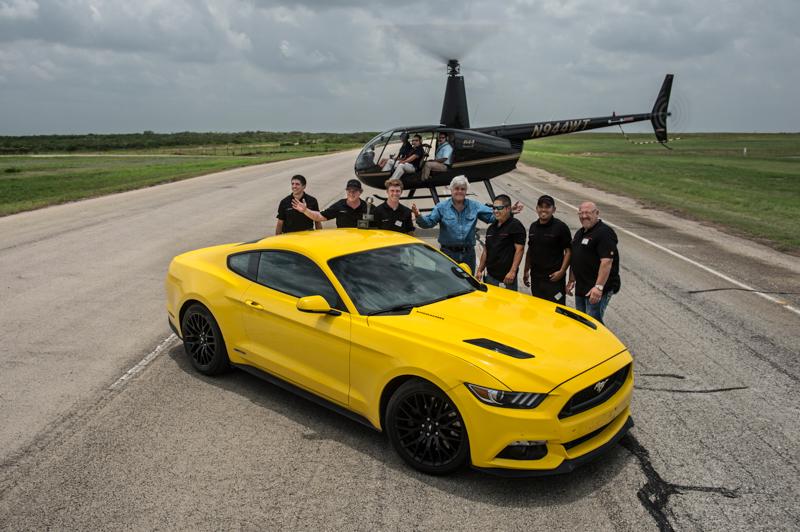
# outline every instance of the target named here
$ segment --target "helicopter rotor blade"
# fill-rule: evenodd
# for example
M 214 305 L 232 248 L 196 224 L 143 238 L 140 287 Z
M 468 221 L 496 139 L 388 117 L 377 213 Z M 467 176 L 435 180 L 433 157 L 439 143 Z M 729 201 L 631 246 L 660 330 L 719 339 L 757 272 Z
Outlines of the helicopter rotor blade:
M 445 64 L 450 60 L 462 58 L 470 53 L 487 39 L 498 32 L 499 26 L 491 23 L 457 22 L 450 22 L 446 23 L 428 23 L 411 25 L 401 24 L 391 24 L 386 26 L 390 33 L 406 41 L 432 59 Z

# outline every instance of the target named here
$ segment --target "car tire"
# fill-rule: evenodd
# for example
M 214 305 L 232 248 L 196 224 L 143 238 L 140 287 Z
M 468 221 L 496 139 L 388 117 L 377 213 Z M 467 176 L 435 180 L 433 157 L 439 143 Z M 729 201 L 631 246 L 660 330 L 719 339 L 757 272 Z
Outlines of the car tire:
M 227 351 L 221 331 L 211 312 L 205 306 L 198 304 L 193 304 L 186 311 L 183 317 L 181 328 L 183 336 L 184 349 L 193 367 L 198 371 L 206 375 L 217 375 L 223 373 L 229 369 L 229 361 Z
M 386 414 L 386 429 L 392 445 L 401 458 L 412 467 L 427 474 L 442 475 L 452 473 L 464 466 L 469 456 L 469 442 L 465 424 L 456 406 L 444 392 L 429 382 L 419 379 L 414 379 L 405 382 L 395 391 L 388 402 Z

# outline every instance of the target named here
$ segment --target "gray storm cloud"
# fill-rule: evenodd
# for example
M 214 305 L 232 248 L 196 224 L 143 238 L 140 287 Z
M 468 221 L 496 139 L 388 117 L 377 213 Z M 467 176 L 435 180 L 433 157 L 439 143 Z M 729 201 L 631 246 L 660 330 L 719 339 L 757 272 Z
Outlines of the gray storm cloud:
M 784 0 L 768 2 L 711 0 L 703 2 L 544 0 L 497 2 L 464 1 L 457 3 L 406 2 L 221 0 L 144 0 L 137 2 L 101 0 L 0 0 L 0 134 L 203 130 L 234 131 L 251 129 L 333 131 L 380 130 L 399 124 L 437 121 L 444 87 L 444 58 L 457 55 L 462 63 L 474 125 L 571 117 L 649 109 L 665 72 L 676 73 L 675 97 L 690 103 L 691 113 L 681 124 L 690 131 L 796 131 L 800 113 L 792 98 L 800 77 L 795 56 L 800 46 L 800 3 Z

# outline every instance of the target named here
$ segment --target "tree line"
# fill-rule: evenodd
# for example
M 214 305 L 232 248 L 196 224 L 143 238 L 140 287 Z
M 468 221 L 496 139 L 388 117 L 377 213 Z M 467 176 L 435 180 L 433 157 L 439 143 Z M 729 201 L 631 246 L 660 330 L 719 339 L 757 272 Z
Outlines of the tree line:
M 227 145 L 248 145 L 268 143 L 276 143 L 283 146 L 324 143 L 331 144 L 364 144 L 374 136 L 373 132 L 330 133 L 246 131 L 233 133 L 211 132 L 194 132 L 156 133 L 151 130 L 140 133 L 112 134 L 54 135 L 15 136 L 0 136 L 0 153 L 11 154 L 78 152 L 97 152 L 117 150 L 143 150 L 176 147 Z

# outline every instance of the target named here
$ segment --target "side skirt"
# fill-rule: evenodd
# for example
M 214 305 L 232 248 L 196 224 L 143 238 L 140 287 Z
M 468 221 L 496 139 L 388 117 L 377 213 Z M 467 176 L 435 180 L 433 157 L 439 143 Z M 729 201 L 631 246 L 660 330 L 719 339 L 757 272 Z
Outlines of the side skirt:
M 256 377 L 261 379 L 312 402 L 335 412 L 372 429 L 377 432 L 381 432 L 366 418 L 360 415 L 342 407 L 326 399 L 316 395 L 301 388 L 276 376 L 252 366 L 243 364 L 231 364 L 234 366 Z

